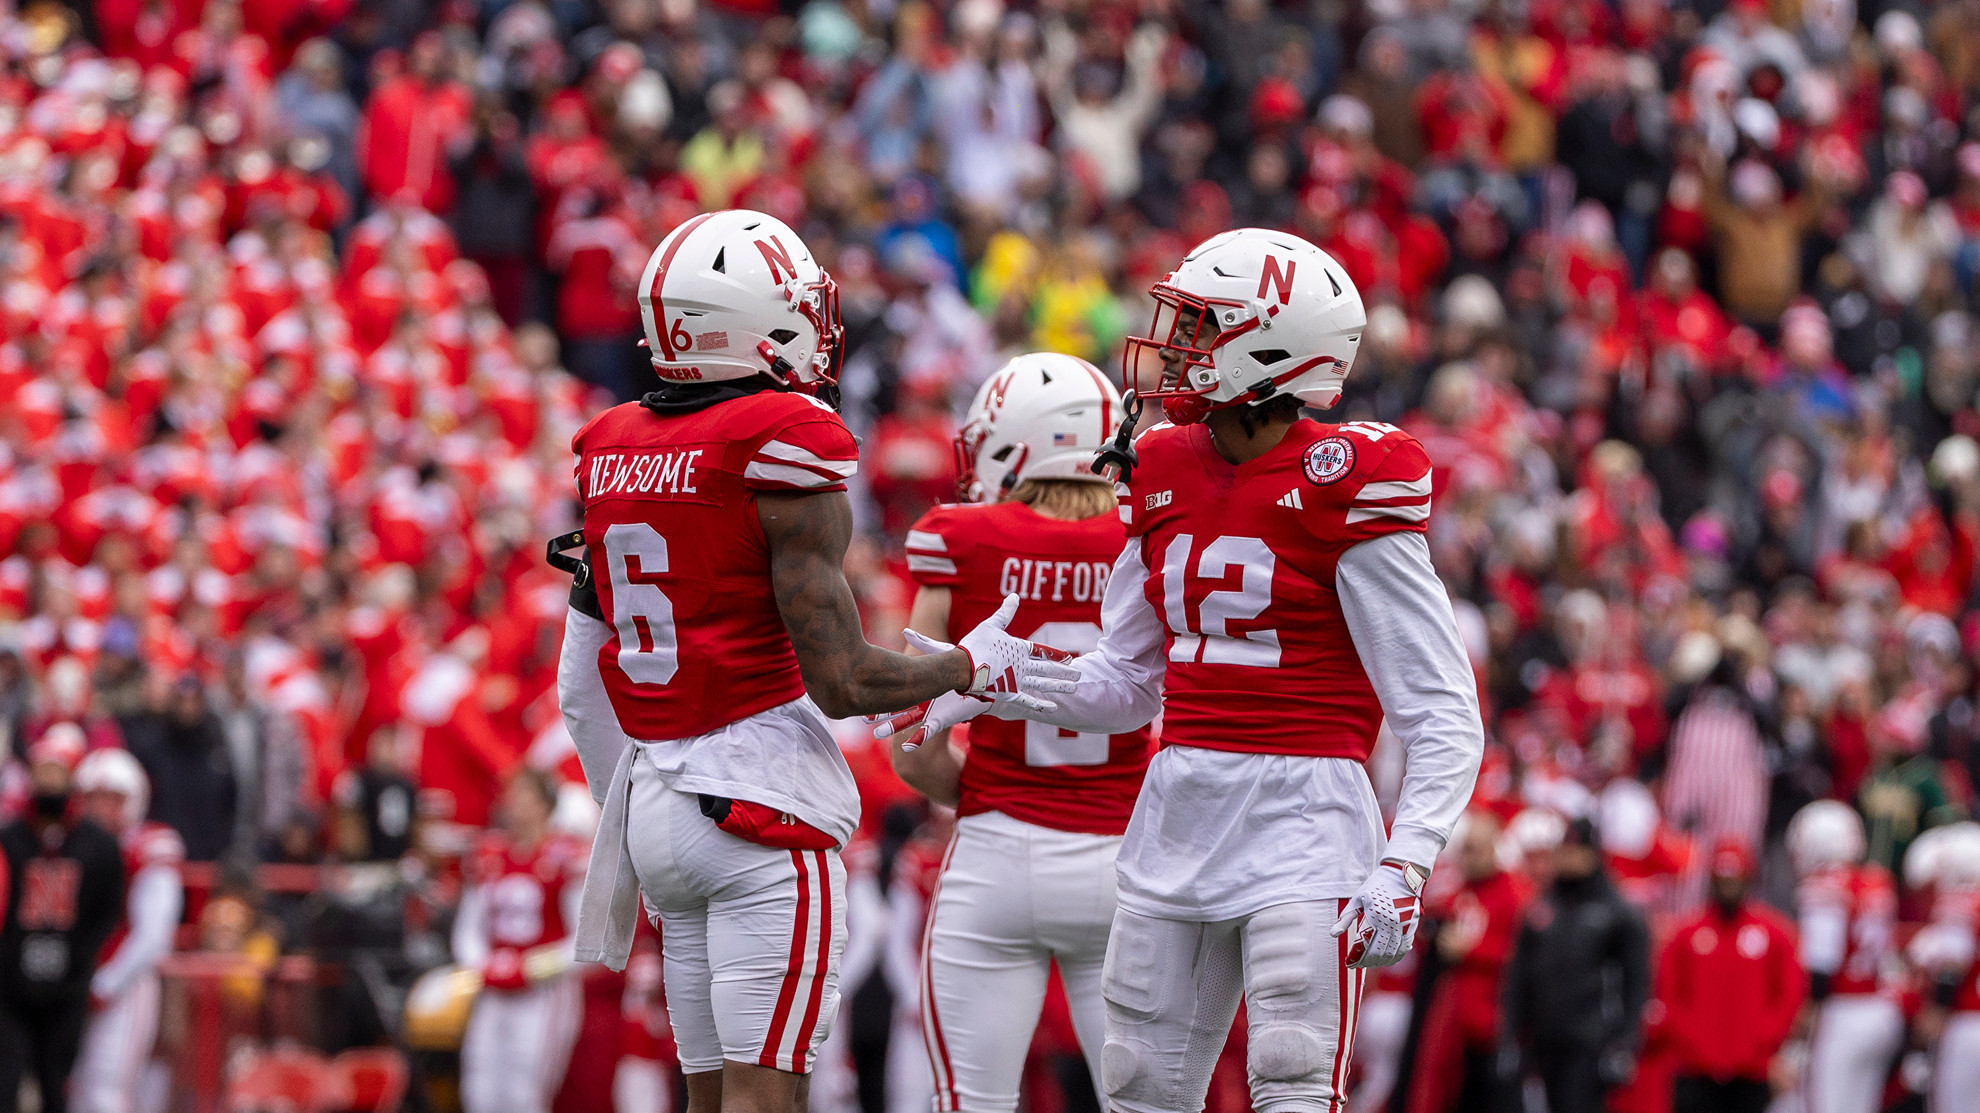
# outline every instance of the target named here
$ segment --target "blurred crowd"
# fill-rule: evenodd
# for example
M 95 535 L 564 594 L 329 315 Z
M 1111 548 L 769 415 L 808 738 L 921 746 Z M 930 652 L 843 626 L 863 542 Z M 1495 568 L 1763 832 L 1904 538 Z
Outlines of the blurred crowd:
M 1369 308 L 1362 353 L 1332 419 L 1398 422 L 1425 442 L 1436 465 L 1431 544 L 1477 666 L 1490 740 L 1478 814 L 1581 820 L 1656 944 L 1707 904 L 1720 846 L 1748 853 L 1761 895 L 1794 905 L 1782 834 L 1797 808 L 1827 797 L 1860 810 L 1872 861 L 1896 870 L 1921 832 L 1971 816 L 1980 763 L 1974 545 L 1980 540 L 1980 2 L 1961 0 L 109 0 L 71 7 L 39 0 L 0 20 L 0 736 L 0 814 L 26 806 L 28 748 L 53 729 L 136 754 L 152 781 L 150 817 L 177 830 L 193 863 L 462 857 L 518 766 L 563 776 L 560 828 L 583 834 L 589 805 L 553 696 L 566 582 L 542 564 L 543 541 L 573 525 L 568 438 L 591 412 L 650 388 L 633 289 L 654 243 L 696 211 L 753 206 L 795 226 L 838 281 L 847 332 L 843 412 L 865 440 L 849 573 L 875 641 L 897 643 L 909 596 L 900 537 L 926 506 L 952 496 L 954 418 L 980 382 L 1010 354 L 1048 348 L 1117 368 L 1121 338 L 1150 315 L 1144 291 L 1201 238 L 1240 224 L 1292 229 L 1340 259 Z M 847 730 L 883 894 L 942 831 L 858 730 Z M 1902 919 L 1930 919 L 1926 892 L 1902 889 Z

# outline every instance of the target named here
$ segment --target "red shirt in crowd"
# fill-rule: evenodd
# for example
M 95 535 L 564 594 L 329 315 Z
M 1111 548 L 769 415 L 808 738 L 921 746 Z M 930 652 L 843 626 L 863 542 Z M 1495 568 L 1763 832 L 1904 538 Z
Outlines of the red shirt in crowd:
M 1679 928 L 1666 946 L 1659 963 L 1656 998 L 1663 1005 L 1665 1025 L 1682 1073 L 1700 1074 L 1722 1081 L 1738 1078 L 1765 1080 L 1774 1054 L 1786 1038 L 1808 990 L 1793 928 L 1777 912 L 1749 901 L 1729 916 L 1714 904 Z

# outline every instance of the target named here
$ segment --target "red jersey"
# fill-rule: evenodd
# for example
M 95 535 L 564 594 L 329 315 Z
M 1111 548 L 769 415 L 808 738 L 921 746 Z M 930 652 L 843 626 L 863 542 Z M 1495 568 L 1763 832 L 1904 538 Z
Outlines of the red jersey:
M 1770 1062 L 1789 1033 L 1806 993 L 1806 978 L 1798 960 L 1795 932 L 1778 913 L 1750 901 L 1729 918 L 1711 906 L 1678 929 L 1666 946 L 1657 969 L 1656 998 L 1664 1004 L 1666 1023 L 1684 1070 L 1723 1080 L 1733 1078 L 1766 1079 Z
M 1019 594 L 1022 601 L 1009 629 L 1014 635 L 1080 653 L 1096 648 L 1100 634 L 1100 602 L 1125 538 L 1121 523 L 1111 513 L 1075 522 L 1048 518 L 1020 502 L 981 506 L 942 506 L 926 513 L 907 535 L 908 570 L 918 584 L 951 591 L 947 638 L 954 641 L 995 612 L 1007 594 Z M 958 816 L 995 810 L 1032 824 L 1072 832 L 1120 836 L 1125 831 L 1151 751 L 1148 729 L 1112 736 L 1079 733 L 1044 724 L 979 716 L 968 727 L 968 756 L 961 773 Z
M 771 588 L 769 550 L 755 510 L 757 492 L 839 492 L 857 467 L 857 444 L 835 411 L 807 395 L 768 390 L 684 414 L 658 415 L 633 402 L 608 410 L 581 428 L 574 441 L 577 487 L 584 506 L 584 530 L 601 607 L 614 629 L 599 656 L 600 674 L 622 728 L 630 738 L 649 741 L 682 738 L 709 732 L 804 695 L 797 662 Z
M 185 859 L 186 852 L 182 837 L 172 828 L 161 823 L 143 822 L 120 837 L 123 856 L 126 890 L 141 871 L 156 866 L 172 869 L 176 873 Z M 116 926 L 99 953 L 98 967 L 108 964 L 115 956 L 131 930 L 128 902 Z
M 1823 869 L 1803 878 L 1796 897 L 1804 920 L 1811 915 L 1840 915 L 1846 919 L 1845 950 L 1839 967 L 1834 971 L 1829 988 L 1832 994 L 1874 994 L 1880 992 L 1880 972 L 1896 944 L 1897 894 L 1893 877 L 1883 866 L 1869 863 Z
M 564 939 L 575 926 L 564 922 L 563 903 L 566 886 L 582 886 L 588 854 L 585 844 L 570 836 L 552 834 L 528 851 L 520 851 L 505 835 L 491 831 L 483 836 L 464 865 L 465 880 L 485 890 L 487 932 L 491 948 L 527 950 Z
M 1129 536 L 1139 541 L 1148 602 L 1166 621 L 1166 670 L 1163 742 L 1225 750 L 1368 759 L 1383 713 L 1343 617 L 1336 584 L 1336 564 L 1348 547 L 1389 533 L 1425 532 L 1431 501 L 1431 462 L 1416 438 L 1390 424 L 1366 422 L 1327 425 L 1301 419 L 1270 452 L 1239 466 L 1217 454 L 1206 425 L 1156 425 L 1136 442 L 1140 461 L 1120 508 Z

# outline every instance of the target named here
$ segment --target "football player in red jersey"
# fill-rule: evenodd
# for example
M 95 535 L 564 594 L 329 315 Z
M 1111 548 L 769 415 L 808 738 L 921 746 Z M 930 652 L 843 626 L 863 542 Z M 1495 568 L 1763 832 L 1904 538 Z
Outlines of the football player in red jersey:
M 1980 824 L 1963 821 L 1923 831 L 1905 852 L 1904 873 L 1908 887 L 1932 891 L 1930 922 L 1913 937 L 1906 950 L 1911 963 L 1931 980 L 1931 996 L 1917 1019 L 1919 1040 L 1933 1051 L 1930 1106 L 1934 1111 L 1959 1109 L 1980 1091 L 1980 962 L 1980 864 Z
M 75 781 L 85 815 L 117 836 L 124 852 L 126 891 L 124 917 L 100 952 L 100 964 L 91 977 L 92 1010 L 71 1082 L 73 1107 L 86 1113 L 124 1113 L 137 1107 L 137 1091 L 157 1035 L 161 998 L 158 964 L 172 950 L 185 898 L 179 867 L 185 856 L 184 842 L 170 826 L 145 821 L 149 803 L 149 780 L 141 765 L 127 750 L 105 749 L 89 753 L 78 766 Z
M 559 699 L 593 792 L 603 803 L 577 957 L 624 965 L 642 893 L 661 923 L 667 1000 L 694 1113 L 784 1113 L 803 1097 L 801 1082 L 837 1009 L 837 966 L 844 943 L 845 876 L 837 852 L 858 825 L 857 787 L 824 717 L 892 712 L 950 692 L 1017 705 L 1041 702 L 1017 688 L 1069 688 L 1071 671 L 1003 630 L 1018 602 L 1013 598 L 950 651 L 914 658 L 868 645 L 842 567 L 853 521 L 844 483 L 856 470 L 857 444 L 832 407 L 812 392 L 831 383 L 840 341 L 835 286 L 791 228 L 765 214 L 738 209 L 694 217 L 669 234 L 650 258 L 638 293 L 648 345 L 663 389 L 595 417 L 573 440 L 594 601 L 574 592 L 559 672 Z
M 1816 1011 L 1803 1087 L 1810 1107 L 1828 1113 L 1874 1113 L 1881 1105 L 1885 1081 L 1904 1040 L 1905 1022 L 1896 989 L 1883 983 L 1882 970 L 1896 943 L 1897 899 L 1895 881 L 1884 867 L 1863 861 L 1866 844 L 1861 819 L 1852 807 L 1837 800 L 1819 800 L 1800 809 L 1789 823 L 1787 845 L 1798 877 L 1797 912 L 1802 962 L 1809 975 L 1809 999 Z
M 511 777 L 499 802 L 499 828 L 486 833 L 464 862 L 465 886 L 452 935 L 455 962 L 483 972 L 483 987 L 475 1001 L 461 1045 L 461 1099 L 465 1113 L 547 1113 L 562 1082 L 581 1019 L 581 986 L 570 972 L 571 926 L 576 917 L 586 851 L 581 841 L 550 829 L 557 788 L 545 774 L 527 768 Z
M 935 1084 L 935 1110 L 1004 1113 L 1016 1109 L 1022 1072 L 1055 961 L 1072 1007 L 1077 1032 L 1098 1090 L 1104 1009 L 1099 985 L 1114 905 L 1114 860 L 1150 755 L 1147 729 L 1113 735 L 1076 733 L 1041 723 L 981 717 L 970 728 L 967 752 L 944 736 L 922 740 L 913 730 L 895 735 L 894 767 L 911 786 L 959 812 L 921 957 L 921 1023 Z M 930 637 L 953 639 L 996 610 L 1008 592 L 1021 596 L 1012 631 L 1065 650 L 1092 650 L 1100 637 L 1100 599 L 1125 539 L 1110 485 L 1090 468 L 1122 415 L 1119 394 L 1095 367 L 1073 356 L 1041 353 L 1017 356 L 983 383 L 956 439 L 965 505 L 936 507 L 906 536 L 908 566 L 918 586 L 910 629 Z
M 1246 228 L 1208 239 L 1151 291 L 1159 306 L 1152 335 L 1128 339 L 1125 364 L 1131 385 L 1147 373 L 1169 419 L 1106 455 L 1132 464 L 1119 501 L 1129 539 L 1108 582 L 1099 649 L 1077 659 L 1080 681 L 1054 711 L 1027 715 L 1066 729 L 1109 734 L 1136 729 L 1163 713 L 1163 747 L 1151 761 L 1118 857 L 1118 903 L 1103 981 L 1108 1013 L 1101 1074 L 1114 1113 L 1195 1113 L 1241 996 L 1247 1001 L 1249 1082 L 1257 1110 L 1338 1109 L 1344 1101 L 1356 1012 L 1366 968 L 1396 963 L 1411 949 L 1422 883 L 1468 799 L 1484 746 L 1474 678 L 1423 536 L 1430 509 L 1430 461 L 1414 437 L 1379 423 L 1317 424 L 1301 408 L 1335 403 L 1366 319 L 1354 284 L 1328 254 L 1290 234 Z M 1407 750 L 1407 772 L 1389 835 L 1363 766 L 1384 716 Z M 928 716 L 938 727 L 974 709 L 938 699 Z

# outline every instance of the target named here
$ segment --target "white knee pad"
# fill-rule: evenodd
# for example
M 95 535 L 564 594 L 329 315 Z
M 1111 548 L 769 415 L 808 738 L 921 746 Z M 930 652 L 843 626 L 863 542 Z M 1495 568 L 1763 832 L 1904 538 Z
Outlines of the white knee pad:
M 1247 927 L 1246 997 L 1257 1014 L 1247 1048 L 1248 1067 L 1254 1079 L 1293 1082 L 1330 1068 L 1329 1045 L 1304 1019 L 1323 975 L 1320 965 L 1322 950 L 1314 936 L 1316 927 L 1311 909 L 1302 903 L 1272 907 L 1258 913 Z
M 1103 1047 L 1101 1069 L 1103 1084 L 1108 1096 L 1119 1098 L 1138 1096 L 1144 1087 L 1137 1087 L 1135 1083 L 1144 1081 L 1156 1073 L 1147 1068 L 1156 1061 L 1152 1050 L 1140 1042 L 1120 1039 L 1107 1039 Z
M 1150 918 L 1122 912 L 1116 918 L 1101 979 L 1107 1010 L 1107 1037 L 1101 1053 L 1101 1077 L 1109 1108 L 1117 1113 L 1191 1113 L 1200 1109 L 1240 991 L 1235 933 L 1228 932 L 1221 946 L 1205 946 L 1204 925 Z
M 1328 1046 L 1316 1032 L 1302 1024 L 1281 1023 L 1262 1026 L 1250 1036 L 1247 1051 L 1247 1065 L 1253 1077 L 1263 1081 L 1291 1082 L 1304 1080 L 1331 1068 Z

